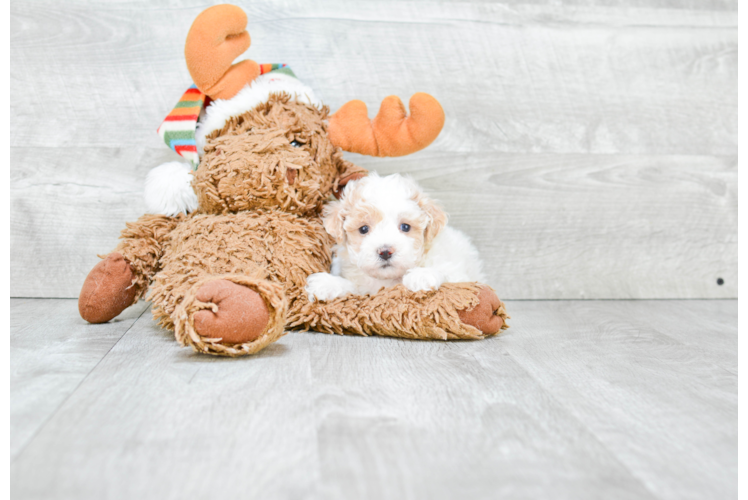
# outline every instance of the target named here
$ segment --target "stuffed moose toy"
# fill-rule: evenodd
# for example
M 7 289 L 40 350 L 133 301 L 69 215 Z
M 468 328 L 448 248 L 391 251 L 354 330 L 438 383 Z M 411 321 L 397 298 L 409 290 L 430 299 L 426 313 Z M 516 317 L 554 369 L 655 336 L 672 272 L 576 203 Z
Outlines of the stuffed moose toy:
M 231 65 L 250 45 L 246 14 L 234 5 L 218 5 L 201 12 L 188 33 L 185 49 L 186 63 L 195 84 L 183 97 L 158 131 L 170 146 L 194 164 L 168 163 L 151 171 L 146 182 L 146 203 L 150 212 L 122 231 L 120 244 L 90 271 L 79 297 L 79 314 L 90 323 L 103 323 L 114 318 L 150 291 L 153 316 L 161 326 L 174 330 L 177 341 L 203 353 L 238 356 L 256 352 L 282 336 L 287 328 L 340 334 L 381 335 L 419 339 L 480 339 L 506 329 L 503 304 L 488 286 L 475 283 L 446 283 L 436 291 L 412 292 L 401 285 L 363 296 L 349 295 L 332 300 L 311 302 L 304 289 L 308 275 L 330 270 L 333 241 L 322 225 L 320 213 L 330 195 L 339 195 L 347 182 L 365 176 L 367 171 L 343 159 L 342 150 L 377 156 L 402 156 L 418 151 L 432 142 L 443 127 L 444 113 L 436 99 L 424 93 L 415 94 L 410 101 L 410 117 L 398 97 L 386 97 L 376 118 L 369 120 L 364 102 L 351 100 L 333 115 L 284 65 L 259 65 L 250 59 Z

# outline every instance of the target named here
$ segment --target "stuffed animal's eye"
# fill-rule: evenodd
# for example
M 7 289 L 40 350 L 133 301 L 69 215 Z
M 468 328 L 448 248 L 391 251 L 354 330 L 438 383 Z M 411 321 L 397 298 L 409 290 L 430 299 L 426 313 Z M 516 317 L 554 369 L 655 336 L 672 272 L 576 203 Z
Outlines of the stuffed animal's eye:
M 296 140 L 292 140 L 290 144 L 294 147 L 302 147 L 300 146 L 304 145 Z
M 369 229 L 370 228 L 366 225 L 365 225 L 359 228 L 359 230 L 360 234 L 364 234 L 368 233 Z
M 400 230 L 403 232 L 409 232 L 411 228 L 411 226 L 410 225 L 406 223 L 402 223 L 400 226 Z

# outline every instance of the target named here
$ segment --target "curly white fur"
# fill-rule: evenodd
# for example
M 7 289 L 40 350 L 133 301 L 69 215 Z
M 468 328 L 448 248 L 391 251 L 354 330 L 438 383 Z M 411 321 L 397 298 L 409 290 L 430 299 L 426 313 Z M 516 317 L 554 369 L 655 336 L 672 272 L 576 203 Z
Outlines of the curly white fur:
M 478 251 L 465 234 L 446 225 L 446 215 L 421 189 L 412 179 L 397 174 L 385 177 L 372 175 L 347 185 L 340 201 L 329 204 L 325 211 L 324 225 L 337 242 L 331 273 L 317 273 L 309 277 L 306 288 L 310 300 L 328 300 L 351 293 L 361 294 L 376 293 L 380 288 L 402 284 L 412 291 L 437 290 L 444 282 L 485 281 Z

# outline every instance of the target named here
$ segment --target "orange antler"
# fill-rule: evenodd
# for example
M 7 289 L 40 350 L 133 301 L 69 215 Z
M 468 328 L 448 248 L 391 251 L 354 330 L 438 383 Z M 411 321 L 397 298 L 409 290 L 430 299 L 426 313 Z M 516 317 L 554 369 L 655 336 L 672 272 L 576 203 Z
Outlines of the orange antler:
M 260 73 L 259 65 L 255 61 L 247 60 L 232 65 L 232 62 L 249 48 L 251 42 L 249 34 L 246 30 L 247 16 L 240 7 L 224 4 L 211 7 L 198 14 L 188 33 L 185 46 L 185 56 L 189 72 L 198 88 L 213 99 L 228 99 L 234 96 L 248 83 L 255 79 Z
M 369 120 L 366 104 L 359 100 L 354 100 L 347 103 L 329 118 L 329 137 L 333 144 L 347 151 L 373 156 L 403 156 L 423 149 L 436 139 L 443 126 L 445 117 L 443 109 L 437 100 L 428 94 L 416 93 L 411 98 L 409 104 L 411 115 L 407 116 L 405 108 L 401 100 L 395 96 L 385 98 L 377 115 L 373 120 Z

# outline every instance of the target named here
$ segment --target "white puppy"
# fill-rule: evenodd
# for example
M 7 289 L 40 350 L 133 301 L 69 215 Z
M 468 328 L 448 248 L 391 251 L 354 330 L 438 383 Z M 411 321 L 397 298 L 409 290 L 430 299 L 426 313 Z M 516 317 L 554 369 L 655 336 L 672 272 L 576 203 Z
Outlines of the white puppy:
M 326 205 L 324 213 L 324 228 L 336 239 L 331 273 L 315 273 L 308 278 L 306 290 L 311 300 L 330 300 L 346 294 L 373 294 L 383 287 L 390 287 L 401 283 L 412 291 L 436 290 L 445 282 L 485 281 L 478 252 L 466 235 L 446 225 L 447 216 L 420 188 L 412 179 L 396 174 L 384 177 L 372 174 L 365 178 L 346 184 L 341 200 Z

